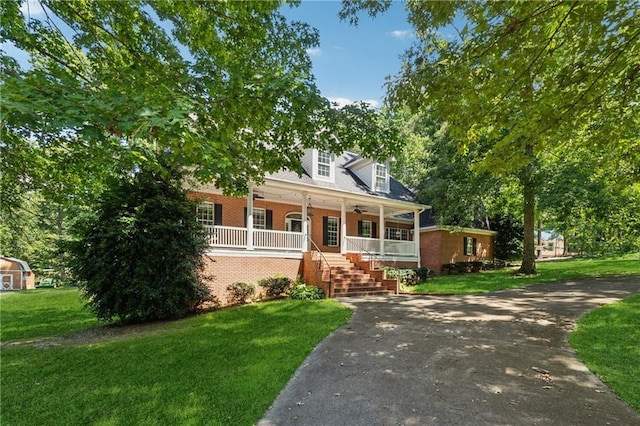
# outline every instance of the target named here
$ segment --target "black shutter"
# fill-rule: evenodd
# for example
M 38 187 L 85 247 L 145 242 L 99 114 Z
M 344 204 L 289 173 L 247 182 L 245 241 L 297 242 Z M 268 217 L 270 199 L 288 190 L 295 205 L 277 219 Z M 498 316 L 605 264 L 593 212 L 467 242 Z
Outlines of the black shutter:
M 473 238 L 473 255 L 476 256 L 477 254 L 477 239 L 475 238 Z
M 358 237 L 362 237 L 363 233 L 363 224 L 361 220 L 358 220 L 358 225 L 357 223 L 358 228 L 357 232 Z
M 323 216 L 323 245 L 326 246 L 328 245 L 328 218 L 327 216 Z
M 376 222 L 372 222 L 371 227 L 371 237 L 373 238 L 377 238 L 377 224 Z
M 222 225 L 222 205 L 220 204 L 214 204 L 214 225 Z
M 273 217 L 273 211 L 271 210 L 266 210 L 266 214 L 265 221 L 266 221 L 265 225 L 266 229 L 270 230 L 273 229 L 272 221 Z
M 247 225 L 247 214 L 248 210 L 247 207 L 244 207 L 244 216 L 243 214 L 244 222 L 244 226 L 246 229 Z

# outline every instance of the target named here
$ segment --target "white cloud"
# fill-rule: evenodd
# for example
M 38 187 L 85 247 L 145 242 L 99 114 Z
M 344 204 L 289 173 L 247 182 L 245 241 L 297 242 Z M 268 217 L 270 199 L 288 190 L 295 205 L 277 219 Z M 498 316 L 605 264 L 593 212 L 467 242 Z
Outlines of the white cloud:
M 411 31 L 407 30 L 395 30 L 388 33 L 388 34 L 395 38 L 403 40 L 408 38 L 412 38 L 415 34 Z
M 340 108 L 353 103 L 357 101 L 355 101 L 347 98 L 337 97 L 328 97 L 328 100 L 333 103 L 337 104 L 337 107 Z M 376 108 L 379 104 L 380 103 L 376 100 L 363 100 L 364 103 L 369 104 L 372 108 Z
M 39 16 L 44 15 L 44 11 L 41 4 L 39 0 L 29 0 L 20 6 L 20 11 L 27 17 L 35 17 Z
M 310 48 L 306 50 L 306 53 L 311 56 L 319 56 L 323 53 L 322 52 L 320 48 Z

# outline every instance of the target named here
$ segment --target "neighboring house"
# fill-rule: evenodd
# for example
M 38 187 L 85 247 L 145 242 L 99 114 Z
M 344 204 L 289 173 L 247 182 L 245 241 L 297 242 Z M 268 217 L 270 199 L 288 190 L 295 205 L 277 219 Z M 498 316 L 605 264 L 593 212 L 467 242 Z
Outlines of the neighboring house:
M 420 215 L 421 250 L 422 266 L 425 266 L 440 274 L 443 265 L 459 262 L 469 262 L 489 260 L 494 260 L 494 240 L 497 232 L 478 228 L 444 226 L 438 223 L 433 214 L 433 210 L 427 210 Z
M 10 257 L 0 256 L 0 282 L 1 280 L 0 291 L 10 290 L 35 289 L 35 276 L 33 272 L 26 261 Z
M 192 196 L 200 201 L 197 211 L 198 220 L 207 228 L 210 247 L 206 255 L 206 275 L 213 277 L 212 291 L 223 303 L 226 299 L 226 286 L 238 281 L 254 283 L 263 278 L 277 274 L 284 274 L 294 279 L 299 275 L 309 284 L 321 286 L 330 296 L 397 292 L 397 281 L 384 279 L 382 271 L 372 271 L 373 267 L 383 264 L 401 267 L 416 267 L 420 265 L 420 233 L 419 214 L 430 206 L 417 203 L 413 193 L 389 175 L 389 162 L 379 162 L 348 151 L 339 155 L 308 148 L 303 155 L 303 175 L 285 171 L 267 175 L 263 185 L 250 187 L 247 197 L 237 198 L 226 196 L 212 184 L 191 188 Z

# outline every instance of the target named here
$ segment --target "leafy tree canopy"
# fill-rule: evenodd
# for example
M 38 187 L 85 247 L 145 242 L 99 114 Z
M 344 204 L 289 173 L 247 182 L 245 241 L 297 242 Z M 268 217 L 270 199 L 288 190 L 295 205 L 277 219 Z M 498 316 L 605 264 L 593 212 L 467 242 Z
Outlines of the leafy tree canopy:
M 41 1 L 0 1 L 0 42 L 9 42 L 28 53 L 31 65 L 25 67 L 3 52 L 0 61 L 3 97 L 2 150 L 12 163 L 26 162 L 28 153 L 63 147 L 67 150 L 95 155 L 91 162 L 112 161 L 129 165 L 155 161 L 152 152 L 167 152 L 172 165 L 186 166 L 200 182 L 215 182 L 228 193 L 246 192 L 248 180 L 260 183 L 265 173 L 285 168 L 300 170 L 300 150 L 292 147 L 319 146 L 339 150 L 357 142 L 362 149 L 384 156 L 394 149 L 394 131 L 383 127 L 376 112 L 362 103 L 335 110 L 316 88 L 306 50 L 318 44 L 318 32 L 304 23 L 287 21 L 280 13 L 281 1 L 245 2 L 103 1 Z M 18 182 L 20 174 L 10 174 L 10 178 Z

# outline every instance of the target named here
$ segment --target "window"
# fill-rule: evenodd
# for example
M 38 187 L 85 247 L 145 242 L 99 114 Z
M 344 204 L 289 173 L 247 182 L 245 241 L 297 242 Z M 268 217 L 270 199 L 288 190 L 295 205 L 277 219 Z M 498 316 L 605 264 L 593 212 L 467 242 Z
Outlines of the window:
M 197 221 L 201 223 L 205 226 L 222 225 L 222 205 L 209 202 L 203 202 L 198 204 L 196 208 L 196 215 Z
M 254 229 L 266 229 L 266 218 L 265 209 L 259 208 L 254 208 L 253 211 L 253 223 Z
M 476 238 L 468 237 L 464 237 L 464 255 L 469 256 L 475 256 L 477 252 L 476 248 L 476 244 L 477 242 Z
M 387 227 L 386 230 L 385 238 L 387 239 L 394 240 L 401 240 L 408 241 L 409 239 L 409 229 L 391 227 Z
M 331 169 L 332 157 L 331 153 L 327 152 L 318 152 L 317 158 L 318 170 L 317 174 L 322 177 L 331 178 Z
M 385 164 L 375 163 L 375 191 L 388 191 L 388 173 L 387 168 Z
M 329 217 L 325 216 L 323 219 L 323 226 L 324 230 L 323 235 L 323 245 L 328 246 L 338 246 L 339 236 L 339 219 L 335 217 Z
M 362 220 L 364 221 L 359 221 L 360 229 L 359 236 L 362 237 L 368 238 L 372 237 L 372 222 L 367 220 Z

